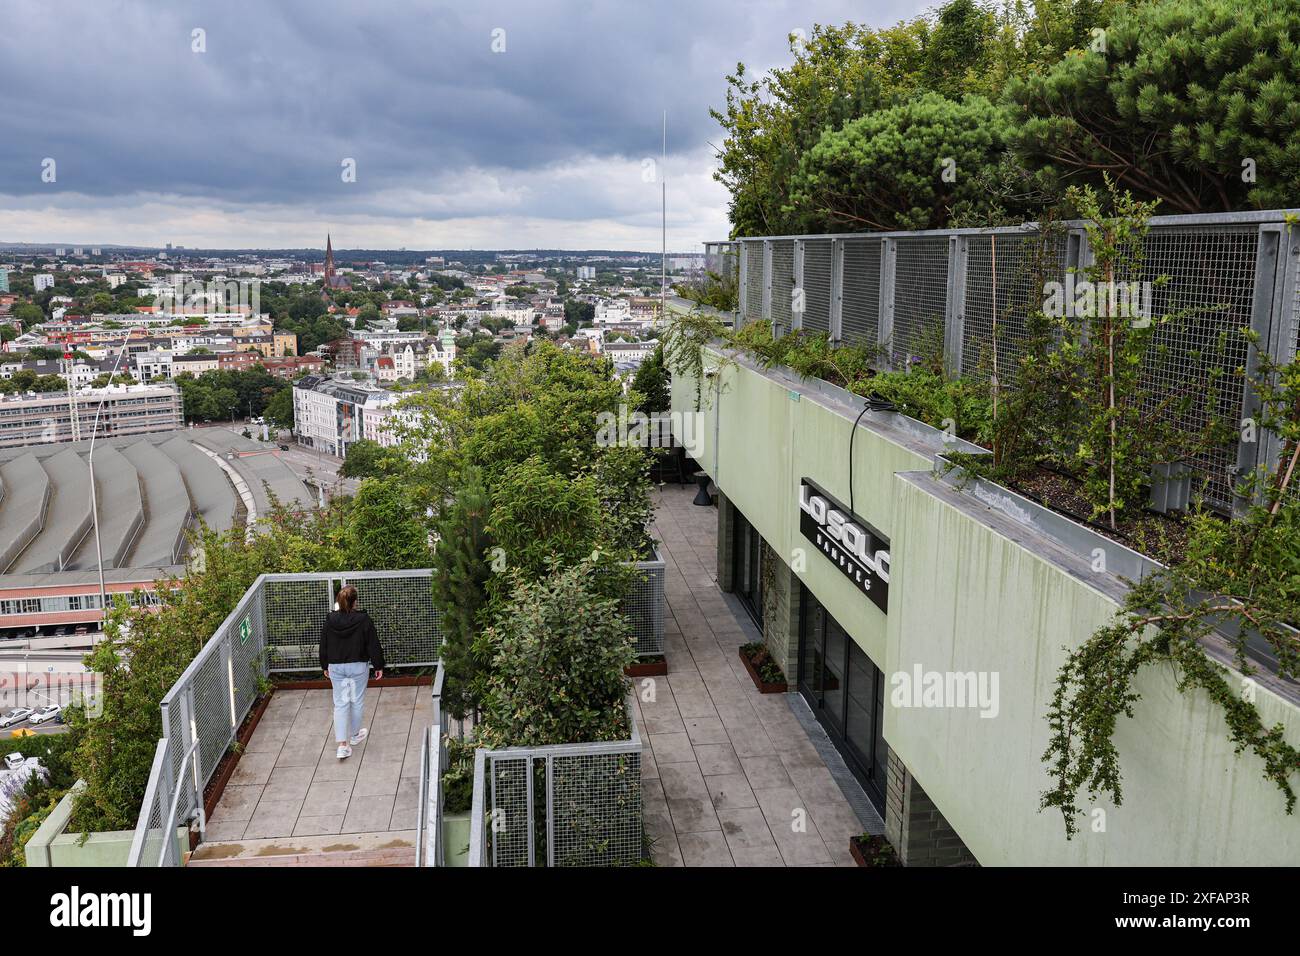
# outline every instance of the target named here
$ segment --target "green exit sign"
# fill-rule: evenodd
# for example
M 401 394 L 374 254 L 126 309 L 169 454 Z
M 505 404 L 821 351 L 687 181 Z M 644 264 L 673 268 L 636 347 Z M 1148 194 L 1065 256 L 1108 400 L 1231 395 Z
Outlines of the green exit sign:
M 241 642 L 241 645 L 247 644 L 251 633 L 250 619 L 246 617 L 240 621 L 239 630 Z

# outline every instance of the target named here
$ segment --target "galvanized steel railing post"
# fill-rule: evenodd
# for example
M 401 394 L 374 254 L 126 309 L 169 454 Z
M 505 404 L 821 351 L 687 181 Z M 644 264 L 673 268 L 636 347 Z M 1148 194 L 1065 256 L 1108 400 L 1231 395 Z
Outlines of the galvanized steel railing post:
M 878 345 L 886 367 L 892 367 L 892 346 L 894 315 L 895 283 L 895 272 L 897 252 L 897 241 L 891 238 L 882 240 L 881 262 L 879 292 L 880 297 L 878 335 Z

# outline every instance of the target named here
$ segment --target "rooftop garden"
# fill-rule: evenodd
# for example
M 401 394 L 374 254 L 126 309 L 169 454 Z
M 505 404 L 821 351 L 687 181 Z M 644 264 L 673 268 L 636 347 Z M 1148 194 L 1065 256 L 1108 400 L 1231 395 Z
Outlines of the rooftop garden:
M 1296 681 L 1300 650 L 1295 628 L 1300 622 L 1300 365 L 1273 363 L 1249 329 L 1235 332 L 1251 346 L 1252 365 L 1235 367 L 1227 359 L 1229 333 L 1207 344 L 1201 336 L 1181 334 L 1224 308 L 1217 303 L 1158 314 L 1131 314 L 1112 297 L 1098 295 L 1088 308 L 1056 309 L 1047 297 L 1017 317 L 1025 331 L 1013 362 L 998 365 L 998 317 L 986 355 L 970 374 L 951 375 L 944 360 L 941 313 L 928 324 L 937 332 L 905 355 L 870 346 L 828 342 L 825 332 L 775 335 L 771 323 L 752 322 L 735 330 L 700 308 L 678 318 L 662 339 L 669 368 L 696 381 L 699 405 L 710 403 L 709 388 L 700 389 L 706 363 L 726 365 L 742 354 L 763 368 L 785 367 L 804 377 L 826 380 L 866 399 L 875 409 L 899 412 L 983 447 L 983 453 L 948 451 L 942 468 L 1002 484 L 1158 560 L 1164 567 L 1134 585 L 1114 620 L 1072 651 L 1062 667 L 1049 714 L 1053 740 L 1044 757 L 1055 784 L 1042 795 L 1043 808 L 1061 811 L 1068 836 L 1077 830 L 1082 792 L 1122 801 L 1122 778 L 1112 738 L 1118 718 L 1134 716 L 1134 676 L 1147 666 L 1173 666 L 1181 691 L 1201 690 L 1221 707 L 1233 744 L 1258 756 L 1291 813 L 1300 752 L 1259 718 L 1250 681 L 1246 685 L 1206 652 L 1212 634 L 1231 645 L 1237 669 L 1248 677 L 1257 670 L 1246 649 L 1251 641 L 1267 645 L 1280 679 Z M 1066 210 L 1083 221 L 1092 261 L 1078 276 L 1099 288 L 1119 288 L 1143 275 L 1149 221 L 1155 207 L 1108 183 L 1105 196 L 1087 186 L 1068 190 Z M 1235 519 L 1209 507 L 1195 464 L 1215 449 L 1230 448 L 1241 438 L 1280 449 L 1280 454 L 1237 482 Z M 1193 492 L 1185 507 L 1158 514 L 1149 507 L 1152 491 L 1176 472 L 1191 473 Z M 1220 395 L 1239 396 L 1249 387 L 1259 413 L 1243 422 L 1224 414 Z M 1049 248 L 1055 227 L 1049 220 L 1037 234 L 1041 248 Z M 1179 386 L 1168 387 L 1170 367 L 1179 371 Z M 1010 305 L 998 316 L 1010 325 Z M 1040 277 L 1029 288 L 1047 288 Z

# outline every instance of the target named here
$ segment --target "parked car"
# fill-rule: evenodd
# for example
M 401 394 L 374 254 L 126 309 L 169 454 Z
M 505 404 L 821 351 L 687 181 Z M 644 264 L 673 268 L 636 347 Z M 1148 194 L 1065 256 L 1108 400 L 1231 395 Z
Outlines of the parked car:
M 22 765 L 26 759 L 22 754 L 15 752 L 5 756 L 4 760 L 6 769 L 11 770 L 16 769 Z
M 10 710 L 2 716 L 0 716 L 0 728 L 5 728 L 19 724 L 28 718 L 33 712 L 32 708 L 19 707 Z
M 54 720 L 61 715 L 61 706 L 56 705 L 52 705 L 40 709 L 31 715 L 28 719 L 29 723 L 34 726 L 45 722 Z

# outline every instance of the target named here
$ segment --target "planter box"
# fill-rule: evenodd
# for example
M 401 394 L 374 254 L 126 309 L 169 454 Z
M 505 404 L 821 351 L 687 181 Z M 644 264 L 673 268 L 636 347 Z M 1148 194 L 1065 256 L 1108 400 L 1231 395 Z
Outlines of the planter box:
M 457 813 L 443 813 L 443 849 L 444 867 L 467 867 L 469 856 L 470 829 L 470 811 Z
M 631 563 L 631 567 L 640 572 L 623 604 L 631 629 L 637 654 L 642 657 L 664 654 L 665 589 L 665 563 L 657 548 L 653 559 Z
M 872 863 L 867 860 L 861 847 L 857 835 L 849 838 L 850 853 L 858 866 L 863 867 L 881 868 L 884 867 L 897 867 L 903 865 L 898 860 L 896 850 L 893 863 Z
M 210 818 L 221 798 L 226 786 L 254 733 L 274 694 L 273 690 L 253 706 L 237 734 L 238 749 L 229 750 L 218 764 L 205 794 L 204 803 L 205 819 Z
M 25 846 L 26 867 L 126 867 L 134 835 L 134 830 L 112 831 L 92 833 L 84 840 L 80 832 L 68 832 L 74 797 L 85 786 L 83 781 L 78 781 L 57 805 Z M 189 849 L 188 831 L 180 827 L 175 835 L 183 856 Z
M 661 659 L 644 661 L 631 665 L 625 669 L 625 673 L 629 678 L 636 679 L 646 677 L 665 676 L 669 673 L 666 659 Z
M 740 658 L 759 692 L 765 694 L 788 693 L 788 687 L 786 683 L 767 683 L 763 681 L 747 655 L 742 649 L 738 651 Z

